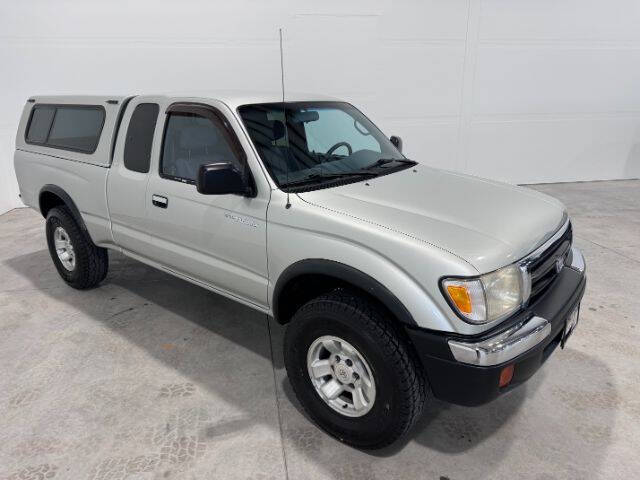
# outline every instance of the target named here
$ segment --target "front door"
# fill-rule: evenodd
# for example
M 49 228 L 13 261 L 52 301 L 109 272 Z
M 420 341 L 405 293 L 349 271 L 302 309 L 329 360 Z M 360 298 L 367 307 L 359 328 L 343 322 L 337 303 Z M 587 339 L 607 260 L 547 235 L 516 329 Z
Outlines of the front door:
M 222 112 L 223 106 L 182 103 L 168 107 L 164 120 L 164 131 L 159 154 L 151 171 L 146 196 L 148 228 L 156 261 L 177 272 L 260 307 L 267 307 L 266 214 L 270 193 L 269 189 L 259 189 L 255 198 L 233 194 L 219 195 L 202 195 L 196 190 L 195 181 L 200 165 L 224 162 L 232 163 L 249 179 L 251 174 L 245 153 L 232 126 L 236 119 L 228 119 Z

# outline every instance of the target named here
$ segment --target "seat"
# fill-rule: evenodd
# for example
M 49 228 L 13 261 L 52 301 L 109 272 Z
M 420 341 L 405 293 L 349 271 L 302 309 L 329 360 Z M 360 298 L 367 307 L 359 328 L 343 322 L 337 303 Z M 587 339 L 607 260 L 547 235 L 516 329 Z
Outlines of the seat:
M 266 164 L 271 167 L 272 172 L 280 179 L 286 175 L 287 169 L 291 170 L 296 167 L 287 161 L 285 149 L 276 145 L 277 141 L 283 138 L 285 133 L 283 121 L 275 120 L 269 120 L 265 111 L 256 111 L 245 117 L 244 120 L 248 129 L 252 130 L 254 143 Z
M 174 160 L 175 176 L 195 180 L 199 167 L 204 164 L 213 163 L 215 158 L 213 154 L 216 146 L 219 142 L 218 133 L 214 128 L 206 126 L 196 125 L 191 125 L 183 128 L 180 132 L 178 143 L 178 152 Z

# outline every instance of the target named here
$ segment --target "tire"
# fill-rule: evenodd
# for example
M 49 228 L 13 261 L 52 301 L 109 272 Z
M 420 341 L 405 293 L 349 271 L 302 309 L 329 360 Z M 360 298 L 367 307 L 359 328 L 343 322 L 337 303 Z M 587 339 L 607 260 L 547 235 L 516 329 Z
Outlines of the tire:
M 49 251 L 54 264 L 63 280 L 70 286 L 76 289 L 89 289 L 95 287 L 106 277 L 108 269 L 108 254 L 106 249 L 98 247 L 94 244 L 86 231 L 80 227 L 67 208 L 63 206 L 52 208 L 48 213 L 46 219 L 46 235 Z M 71 256 L 59 255 L 56 248 L 56 239 L 61 241 L 60 245 L 66 244 L 68 248 L 64 252 L 72 252 Z M 73 265 L 69 259 L 73 259 Z
M 427 397 L 427 384 L 421 365 L 401 329 L 372 301 L 344 290 L 336 290 L 330 293 L 311 300 L 297 311 L 287 329 L 284 341 L 284 358 L 289 380 L 300 402 L 307 413 L 322 429 L 339 440 L 355 447 L 365 449 L 378 449 L 389 445 L 409 431 L 421 414 Z M 360 416 L 353 417 L 338 412 L 339 408 L 332 406 L 323 398 L 314 383 L 308 361 L 309 354 L 313 357 L 314 348 L 322 339 L 337 337 L 359 353 L 370 370 L 375 384 L 375 397 L 369 410 Z M 331 381 L 338 372 L 334 364 L 332 374 L 319 381 Z M 349 403 L 349 395 L 338 397 L 338 402 Z

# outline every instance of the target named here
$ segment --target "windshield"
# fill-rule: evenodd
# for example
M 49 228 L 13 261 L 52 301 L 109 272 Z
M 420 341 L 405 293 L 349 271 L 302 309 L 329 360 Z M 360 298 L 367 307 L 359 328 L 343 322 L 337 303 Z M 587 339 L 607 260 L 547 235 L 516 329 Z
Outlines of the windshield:
M 259 154 L 275 180 L 280 187 L 294 186 L 312 180 L 318 182 L 351 176 L 357 179 L 359 175 L 375 175 L 374 171 L 366 171 L 384 163 L 403 165 L 408 161 L 382 133 L 363 114 L 350 104 L 341 102 L 288 102 L 282 103 L 257 104 L 241 106 L 238 111 Z

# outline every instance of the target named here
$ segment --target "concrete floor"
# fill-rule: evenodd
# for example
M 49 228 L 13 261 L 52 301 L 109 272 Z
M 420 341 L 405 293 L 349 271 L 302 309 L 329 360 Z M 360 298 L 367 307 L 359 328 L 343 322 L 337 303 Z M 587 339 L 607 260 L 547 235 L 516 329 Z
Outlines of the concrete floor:
M 98 289 L 78 293 L 61 282 L 46 251 L 42 218 L 32 210 L 19 209 L 0 217 L 0 479 L 79 479 L 102 480 L 169 478 L 192 479 L 298 479 L 321 478 L 358 479 L 537 479 L 638 478 L 640 460 L 640 180 L 535 186 L 564 201 L 572 214 L 577 245 L 583 248 L 588 264 L 589 281 L 579 327 L 564 351 L 558 350 L 528 384 L 486 406 L 466 409 L 434 401 L 409 439 L 383 452 L 365 453 L 340 444 L 317 429 L 301 413 L 287 381 L 281 356 L 282 329 L 252 310 L 112 252 L 109 276 Z

